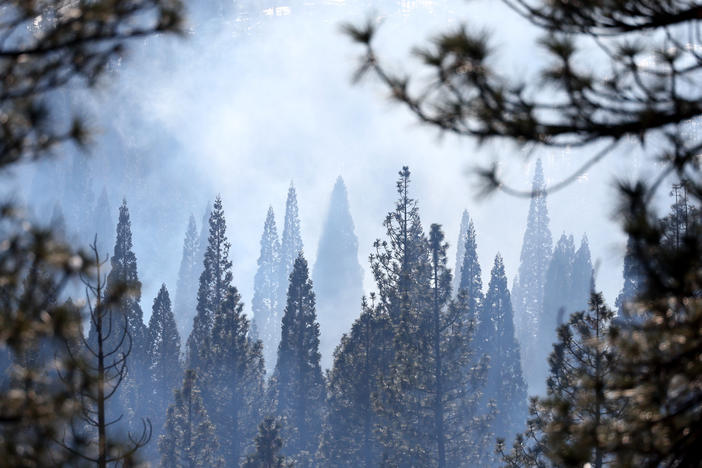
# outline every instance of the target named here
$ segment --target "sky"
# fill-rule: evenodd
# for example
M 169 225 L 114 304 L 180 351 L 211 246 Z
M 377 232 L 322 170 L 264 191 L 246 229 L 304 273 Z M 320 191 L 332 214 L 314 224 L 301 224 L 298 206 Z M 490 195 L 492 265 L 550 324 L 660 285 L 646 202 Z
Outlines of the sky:
M 273 206 L 280 233 L 287 189 L 292 182 L 297 189 L 305 254 L 312 266 L 332 187 L 338 174 L 345 179 L 359 243 L 359 261 L 364 270 L 366 292 L 373 289 L 367 258 L 374 240 L 384 235 L 382 220 L 394 204 L 397 172 L 406 164 L 412 172 L 412 193 L 418 200 L 425 230 L 435 222 L 443 225 L 450 248 L 452 266 L 462 210 L 467 209 L 475 224 L 485 286 L 496 252 L 502 253 L 510 281 L 517 271 L 529 201 L 500 193 L 480 200 L 470 169 L 497 160 L 508 183 L 528 190 L 536 156 L 542 159 L 547 182 L 557 182 L 578 167 L 587 155 L 566 151 L 539 152 L 527 160 L 520 148 L 507 144 L 478 145 L 470 139 L 441 134 L 421 124 L 405 109 L 389 101 L 385 89 L 372 79 L 354 86 L 351 81 L 361 49 L 340 32 L 341 22 L 362 22 L 369 14 L 383 21 L 375 43 L 380 55 L 393 70 L 423 71 L 410 52 L 440 31 L 463 24 L 492 32 L 496 64 L 514 76 L 532 76 L 545 58 L 533 43 L 539 34 L 500 2 L 486 0 L 431 2 L 327 2 L 288 4 L 281 0 L 273 10 L 251 9 L 248 23 L 232 15 L 222 20 L 205 22 L 184 39 L 152 38 L 137 44 L 104 85 L 84 101 L 84 112 L 103 133 L 92 153 L 97 157 L 115 151 L 114 135 L 146 175 L 140 181 L 111 184 L 110 168 L 96 172 L 95 191 L 107 184 L 116 221 L 117 202 L 137 191 L 160 201 L 152 206 L 130 204 L 140 278 L 144 286 L 142 306 L 148 320 L 152 299 L 163 282 L 174 292 L 187 218 L 193 212 L 199 226 L 206 203 L 221 193 L 227 218 L 235 281 L 250 312 L 259 242 L 268 205 Z M 614 180 L 644 174 L 655 168 L 644 161 L 633 144 L 625 147 L 548 200 L 554 243 L 563 232 L 574 235 L 577 245 L 586 232 L 597 270 L 596 281 L 611 305 L 619 291 L 625 239 L 613 212 Z M 171 222 L 168 229 L 158 223 L 158 210 L 165 210 Z

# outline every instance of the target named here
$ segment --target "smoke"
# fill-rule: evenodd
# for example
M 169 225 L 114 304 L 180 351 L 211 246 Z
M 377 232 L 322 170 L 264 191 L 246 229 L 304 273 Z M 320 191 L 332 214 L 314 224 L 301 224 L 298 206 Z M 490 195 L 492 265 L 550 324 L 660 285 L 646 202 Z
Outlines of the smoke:
M 89 98 L 81 93 L 79 102 L 100 131 L 92 160 L 95 194 L 106 185 L 114 212 L 123 196 L 129 201 L 146 319 L 159 286 L 165 281 L 173 295 L 187 221 L 191 211 L 199 222 L 204 206 L 219 193 L 223 198 L 235 276 L 249 314 L 259 241 L 267 208 L 271 203 L 281 226 L 286 191 L 292 179 L 297 189 L 306 257 L 313 264 L 330 193 L 337 175 L 344 175 L 359 243 L 359 261 L 364 268 L 366 292 L 374 287 L 366 263 L 374 239 L 383 235 L 382 221 L 395 199 L 394 183 L 400 166 L 409 165 L 413 175 L 412 193 L 418 199 L 425 229 L 434 221 L 443 224 L 449 243 L 455 244 L 462 210 L 466 207 L 475 223 L 482 271 L 489 272 L 496 252 L 501 251 L 510 280 L 517 270 L 529 201 L 498 194 L 485 200 L 476 200 L 475 180 L 465 174 L 470 167 L 500 159 L 506 179 L 520 188 L 529 188 L 534 158 L 527 161 L 519 149 L 505 144 L 483 146 L 421 126 L 403 109 L 388 102 L 384 88 L 371 80 L 357 87 L 349 83 L 361 50 L 339 31 L 344 21 L 361 21 L 373 10 L 383 21 L 377 43 L 380 53 L 395 69 L 417 70 L 417 62 L 407 58 L 412 47 L 424 44 L 433 33 L 467 20 L 471 26 L 485 25 L 496 34 L 492 45 L 499 51 L 496 62 L 512 73 L 529 76 L 543 56 L 534 50 L 535 31 L 500 2 L 355 2 L 331 1 L 323 2 L 248 6 L 222 17 L 203 18 L 203 12 L 192 9 L 198 21 L 185 39 L 151 38 L 137 44 L 122 63 L 116 64 L 111 83 Z M 620 287 L 624 239 L 612 214 L 612 175 L 632 167 L 633 152 L 597 166 L 571 186 L 548 199 L 554 239 L 564 230 L 579 238 L 587 231 L 598 272 L 597 284 L 612 303 Z M 547 181 L 556 182 L 580 165 L 584 154 L 555 152 L 541 153 Z

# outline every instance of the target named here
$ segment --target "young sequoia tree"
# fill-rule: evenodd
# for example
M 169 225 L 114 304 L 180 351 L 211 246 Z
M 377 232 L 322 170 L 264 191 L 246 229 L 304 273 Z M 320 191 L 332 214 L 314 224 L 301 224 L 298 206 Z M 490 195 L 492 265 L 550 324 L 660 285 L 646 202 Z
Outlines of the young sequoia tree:
M 279 421 L 272 417 L 266 417 L 259 427 L 258 433 L 255 440 L 255 452 L 249 455 L 246 460 L 242 465 L 242 468 L 291 468 L 294 466 L 292 462 L 288 461 L 280 452 L 283 446 L 283 442 L 280 435 L 281 425 Z

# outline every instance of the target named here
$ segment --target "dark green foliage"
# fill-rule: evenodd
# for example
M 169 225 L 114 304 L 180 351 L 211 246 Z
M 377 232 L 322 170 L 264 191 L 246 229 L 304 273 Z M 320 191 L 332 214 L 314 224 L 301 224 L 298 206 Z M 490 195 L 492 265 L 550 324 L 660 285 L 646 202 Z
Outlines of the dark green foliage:
M 386 375 L 392 354 L 392 334 L 387 315 L 364 299 L 360 316 L 354 323 L 349 334 L 343 336 L 340 344 L 335 351 L 334 364 L 328 375 L 328 411 L 324 427 L 320 452 L 321 463 L 325 466 L 352 468 L 359 466 L 379 466 L 382 459 L 383 448 L 378 437 L 381 421 L 373 406 L 373 397 L 377 394 L 382 376 Z
M 299 466 L 313 466 L 312 457 L 316 454 L 320 436 L 326 396 L 325 385 L 320 366 L 319 339 L 319 326 L 316 320 L 315 297 L 309 276 L 307 263 L 301 252 L 295 262 L 290 278 L 287 303 L 282 320 L 281 338 L 278 350 L 278 358 L 269 389 L 270 399 L 277 414 L 285 420 L 286 455 L 290 456 Z
M 487 346 L 485 351 L 490 357 L 490 362 L 484 400 L 490 399 L 494 401 L 497 413 L 492 427 L 496 437 L 506 439 L 510 442 L 513 435 L 523 427 L 527 417 L 527 388 L 523 375 L 518 343 L 515 336 L 512 305 L 501 254 L 497 254 L 491 274 L 491 278 L 483 306 L 480 321 L 487 321 L 488 327 L 478 327 L 479 331 L 487 329 Z
M 468 224 L 465 234 L 463 250 L 463 257 L 460 271 L 461 275 L 459 283 L 459 290 L 464 290 L 468 301 L 468 306 L 472 314 L 477 315 L 483 301 L 481 270 L 477 254 L 477 245 L 475 229 L 471 219 Z
M 180 340 L 171 306 L 169 294 L 164 283 L 154 301 L 148 330 L 149 336 L 150 387 L 149 404 L 149 413 L 153 429 L 153 439 L 157 441 L 162 430 L 167 409 L 171 401 L 171 396 L 174 390 L 180 384 L 182 376 L 182 369 L 180 363 Z M 157 450 L 157 444 L 153 443 L 149 447 L 155 456 Z
M 357 314 L 357 305 L 363 294 L 363 279 L 362 270 L 358 262 L 358 241 L 354 231 L 354 226 L 349 207 L 346 186 L 340 176 L 334 186 L 322 234 L 320 238 L 313 274 L 317 301 L 317 308 L 321 332 L 320 341 L 323 368 L 331 367 L 333 352 L 344 332 L 348 330 Z
M 257 262 L 258 267 L 254 281 L 254 294 L 252 302 L 253 316 L 258 329 L 259 336 L 262 340 L 265 362 L 268 371 L 272 371 L 275 361 L 278 344 L 280 338 L 281 316 L 278 302 L 279 294 L 278 270 L 279 266 L 280 245 L 277 232 L 273 210 L 270 206 L 265 221 L 262 236 L 260 242 L 260 255 Z
M 251 443 L 260 414 L 264 372 L 261 342 L 249 339 L 249 322 L 244 313 L 239 293 L 233 283 L 232 263 L 229 259 L 230 244 L 226 235 L 226 225 L 221 198 L 217 196 L 209 221 L 209 232 L 208 245 L 204 258 L 204 269 L 200 277 L 197 311 L 192 332 L 188 341 L 188 367 L 197 371 L 201 383 L 204 403 L 215 427 L 220 445 L 220 452 L 224 460 L 233 460 L 237 465 L 246 452 L 246 447 Z
M 230 300 L 230 296 L 237 294 L 233 285 L 232 263 L 229 258 L 229 250 L 231 246 L 226 237 L 226 222 L 223 211 L 221 198 L 217 196 L 208 222 L 209 230 L 208 242 L 203 261 L 203 270 L 200 276 L 196 312 L 191 333 L 187 341 L 187 366 L 193 369 L 199 368 L 206 357 L 209 337 L 212 331 L 214 318 Z
M 282 318 L 282 312 L 287 302 L 287 292 L 290 275 L 293 269 L 294 263 L 303 248 L 298 210 L 297 196 L 292 181 L 288 191 L 286 202 L 286 208 L 280 248 L 278 260 L 278 297 L 277 304 Z
M 198 255 L 199 250 L 197 229 L 194 216 L 190 215 L 183 245 L 181 261 L 179 269 L 174 308 L 174 312 L 179 332 L 181 337 L 187 337 L 191 329 L 196 309 L 197 299 L 198 278 L 202 268 L 202 259 Z
M 258 433 L 255 440 L 255 452 L 249 455 L 246 460 L 242 465 L 242 468 L 293 468 L 293 463 L 288 461 L 280 453 L 283 446 L 283 442 L 280 436 L 281 429 L 281 425 L 279 421 L 272 417 L 266 417 L 259 426 Z
M 217 456 L 218 444 L 213 424 L 210 422 L 207 411 L 203 403 L 195 371 L 189 370 L 185 372 L 182 388 L 175 390 L 175 402 L 168 408 L 166 420 L 162 435 L 159 441 L 159 448 L 161 455 L 161 467 L 166 468 L 218 468 L 224 466 L 223 461 Z
M 208 344 L 205 361 L 200 368 L 202 375 L 203 398 L 217 432 L 222 458 L 237 466 L 253 440 L 257 424 L 260 419 L 264 392 L 264 367 L 261 342 L 249 339 L 249 322 L 243 312 L 243 304 L 235 287 L 219 311 L 215 313 L 212 332 Z
M 515 324 L 518 340 L 521 346 L 522 361 L 524 368 L 530 367 L 535 363 L 542 362 L 545 356 L 538 340 L 538 334 L 541 328 L 540 320 L 543 309 L 544 287 L 552 251 L 552 239 L 549 227 L 549 217 L 544 190 L 546 186 L 541 161 L 537 160 L 532 186 L 532 191 L 537 195 L 531 199 L 526 228 L 521 251 L 519 273 L 514 282 L 513 291 L 513 303 L 515 315 Z M 543 388 L 543 374 L 536 375 L 529 373 L 527 382 L 530 389 Z

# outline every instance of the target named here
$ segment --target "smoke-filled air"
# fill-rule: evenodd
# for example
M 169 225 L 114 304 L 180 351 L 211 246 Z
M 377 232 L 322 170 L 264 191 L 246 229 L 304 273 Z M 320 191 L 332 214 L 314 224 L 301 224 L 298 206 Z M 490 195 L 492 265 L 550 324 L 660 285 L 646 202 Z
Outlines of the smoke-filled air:
M 16 467 L 310 468 L 557 467 L 702 466 L 702 178 L 700 173 L 702 93 L 696 84 L 702 77 L 700 1 L 394 0 L 206 0 L 0 0 L 0 466 Z

